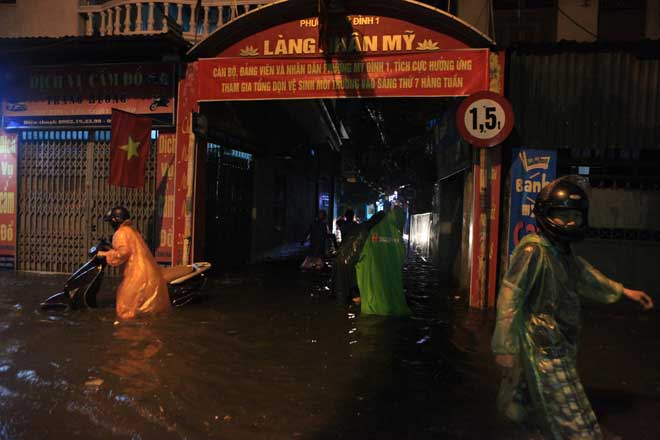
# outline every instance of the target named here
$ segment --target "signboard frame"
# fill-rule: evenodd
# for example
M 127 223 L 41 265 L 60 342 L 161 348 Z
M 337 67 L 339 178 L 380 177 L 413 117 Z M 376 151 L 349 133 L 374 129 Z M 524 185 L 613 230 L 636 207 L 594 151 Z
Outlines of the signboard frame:
M 72 128 L 105 129 L 110 128 L 112 107 L 152 118 L 154 128 L 172 127 L 175 123 L 177 70 L 175 63 L 130 63 L 30 66 L 18 67 L 6 73 L 6 94 L 2 101 L 2 126 L 7 131 L 23 129 L 68 129 Z

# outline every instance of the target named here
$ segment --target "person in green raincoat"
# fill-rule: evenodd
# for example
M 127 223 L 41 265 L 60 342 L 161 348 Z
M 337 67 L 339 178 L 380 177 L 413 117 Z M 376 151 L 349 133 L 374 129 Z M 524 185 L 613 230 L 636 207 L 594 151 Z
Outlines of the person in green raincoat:
M 356 273 L 360 296 L 361 312 L 365 314 L 401 316 L 410 314 L 410 310 L 407 305 L 403 289 L 402 268 L 405 258 L 405 248 L 403 243 L 402 232 L 405 219 L 403 209 L 399 207 L 394 207 L 377 223 L 370 229 L 356 265 Z
M 570 244 L 583 238 L 587 228 L 588 198 L 581 185 L 580 176 L 566 176 L 550 182 L 539 194 L 533 210 L 540 233 L 525 236 L 514 250 L 500 290 L 497 305 L 497 318 L 492 343 L 496 363 L 503 369 L 504 375 L 498 396 L 498 408 L 508 418 L 516 422 L 539 425 L 548 437 L 554 439 L 601 439 L 602 433 L 576 371 L 577 344 L 580 328 L 580 295 L 604 303 L 613 303 L 623 295 L 640 303 L 646 310 L 654 307 L 651 298 L 644 292 L 626 288 L 621 284 L 609 279 L 583 259 L 572 254 Z

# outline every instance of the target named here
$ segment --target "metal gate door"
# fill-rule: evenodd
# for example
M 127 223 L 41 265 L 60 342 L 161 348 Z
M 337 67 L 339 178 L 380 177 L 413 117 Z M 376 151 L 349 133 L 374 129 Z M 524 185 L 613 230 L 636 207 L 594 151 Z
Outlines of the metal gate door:
M 112 232 L 109 226 L 102 221 L 103 214 L 112 206 L 124 204 L 129 210 L 135 224 L 152 248 L 155 201 L 155 147 L 152 142 L 145 178 L 145 187 L 141 189 L 120 188 L 109 185 L 109 131 L 27 131 L 21 133 L 18 152 L 19 199 L 18 204 L 17 265 L 18 270 L 54 272 L 71 272 L 86 259 L 86 250 L 101 237 L 110 238 Z
M 226 148 L 208 142 L 207 147 L 207 192 L 205 246 L 204 252 L 206 257 L 218 267 L 225 268 L 235 267 L 246 262 L 250 258 L 251 242 L 251 219 L 253 183 L 252 159 L 250 154 Z

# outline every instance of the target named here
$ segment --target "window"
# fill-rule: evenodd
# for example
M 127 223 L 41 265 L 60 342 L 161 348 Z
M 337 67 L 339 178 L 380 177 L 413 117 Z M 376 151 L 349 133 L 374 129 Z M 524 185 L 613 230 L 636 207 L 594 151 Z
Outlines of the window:
M 556 19 L 555 0 L 493 0 L 495 28 L 495 37 L 498 44 L 505 46 L 518 42 L 549 42 L 555 40 Z
M 602 41 L 624 41 L 639 40 L 644 38 L 645 22 L 646 0 L 600 0 L 599 6 L 598 29 L 598 38 Z

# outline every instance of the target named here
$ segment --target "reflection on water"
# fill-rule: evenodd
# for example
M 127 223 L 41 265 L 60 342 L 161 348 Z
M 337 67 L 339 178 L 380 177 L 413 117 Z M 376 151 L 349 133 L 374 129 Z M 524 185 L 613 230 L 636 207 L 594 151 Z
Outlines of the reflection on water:
M 137 397 L 147 396 L 154 393 L 161 389 L 159 371 L 163 361 L 161 352 L 163 345 L 162 335 L 159 331 L 158 325 L 145 322 L 130 322 L 117 325 L 111 339 L 106 344 L 107 349 L 99 368 L 111 378 L 118 380 L 117 391 Z
M 61 278 L 0 273 L 4 288 L 0 301 L 0 439 L 66 438 L 195 439 L 351 439 L 520 438 L 497 420 L 492 409 L 497 381 L 488 350 L 492 314 L 465 311 L 461 301 L 439 283 L 429 263 L 419 262 L 406 266 L 406 290 L 415 316 L 403 319 L 362 316 L 355 307 L 339 308 L 330 292 L 327 273 L 300 273 L 296 264 L 280 263 L 253 268 L 248 272 L 210 281 L 208 301 L 177 310 L 168 317 L 116 324 L 108 288 L 103 294 L 101 309 L 56 314 L 38 312 L 39 301 L 60 288 Z

